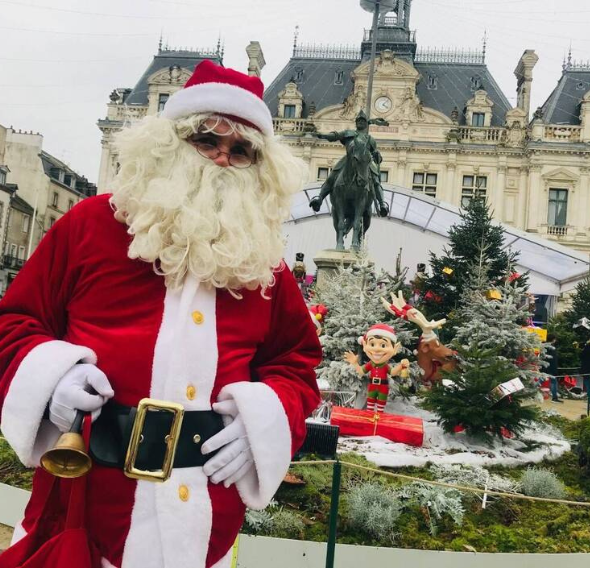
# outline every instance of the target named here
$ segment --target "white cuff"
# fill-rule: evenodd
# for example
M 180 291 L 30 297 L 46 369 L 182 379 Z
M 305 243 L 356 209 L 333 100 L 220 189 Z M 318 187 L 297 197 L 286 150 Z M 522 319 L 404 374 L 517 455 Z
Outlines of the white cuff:
M 50 421 L 42 421 L 43 415 L 58 382 L 70 368 L 80 361 L 96 365 L 97 357 L 91 349 L 63 341 L 55 340 L 36 345 L 25 357 L 18 368 L 10 384 L 3 407 L 1 419 L 1 431 L 24 465 L 30 467 L 37 467 L 41 456 L 52 447 L 61 433 Z
M 254 465 L 243 478 L 237 481 L 236 485 L 242 500 L 247 507 L 253 509 L 263 509 L 268 505 L 287 473 L 291 459 L 291 433 L 288 419 L 280 399 L 272 388 L 261 382 L 237 382 L 226 386 L 221 391 L 217 400 L 221 401 L 231 399 L 235 401 L 246 428 L 249 443 L 254 459 Z

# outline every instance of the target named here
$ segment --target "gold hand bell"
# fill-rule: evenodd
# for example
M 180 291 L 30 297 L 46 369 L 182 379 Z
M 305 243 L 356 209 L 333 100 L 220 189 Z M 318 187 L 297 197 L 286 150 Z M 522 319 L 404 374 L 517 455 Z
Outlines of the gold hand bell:
M 53 475 L 62 478 L 75 478 L 80 477 L 88 473 L 92 466 L 92 462 L 90 457 L 87 452 L 85 443 L 81 433 L 83 420 L 86 414 L 82 411 L 78 410 L 75 418 L 69 432 L 63 433 L 58 440 L 53 449 L 49 450 L 41 457 L 40 464 L 44 470 Z

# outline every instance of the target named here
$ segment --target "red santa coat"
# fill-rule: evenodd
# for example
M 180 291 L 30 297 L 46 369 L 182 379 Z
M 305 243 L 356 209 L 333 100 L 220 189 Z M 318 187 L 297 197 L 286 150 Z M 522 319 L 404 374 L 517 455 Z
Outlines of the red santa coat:
M 245 506 L 258 509 L 267 505 L 286 473 L 289 461 L 305 437 L 305 418 L 319 402 L 314 370 L 322 355 L 318 339 L 301 295 L 289 269 L 276 272 L 276 283 L 263 299 L 259 291 L 243 291 L 243 300 L 234 299 L 228 292 L 208 287 L 188 278 L 181 290 L 168 290 L 148 262 L 128 259 L 129 234 L 114 218 L 106 195 L 84 200 L 53 226 L 0 302 L 0 396 L 2 432 L 25 465 L 38 466 L 40 456 L 54 443 L 60 432 L 42 416 L 58 380 L 78 361 L 93 363 L 105 372 L 114 389 L 116 402 L 135 406 L 144 396 L 182 403 L 186 410 L 209 410 L 215 400 L 234 399 L 245 422 L 255 462 L 248 475 L 228 489 L 210 483 L 200 467 L 174 469 L 171 478 L 163 484 L 128 479 L 120 470 L 94 465 L 88 480 L 87 521 L 90 534 L 104 557 L 103 565 L 136 568 L 197 568 L 227 565 L 231 546 L 243 521 Z M 49 476 L 39 468 L 35 475 L 32 494 L 20 532 L 30 529 L 40 511 L 39 497 Z M 64 521 L 58 514 L 55 525 Z

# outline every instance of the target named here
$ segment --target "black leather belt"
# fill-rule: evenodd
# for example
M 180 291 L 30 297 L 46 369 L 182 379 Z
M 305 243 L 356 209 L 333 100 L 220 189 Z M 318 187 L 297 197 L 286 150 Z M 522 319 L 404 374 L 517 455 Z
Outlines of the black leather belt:
M 97 464 L 109 467 L 124 468 L 126 457 L 130 443 L 131 435 L 138 408 L 126 406 L 110 401 L 104 406 L 98 419 L 93 423 L 90 441 L 90 456 Z M 202 466 L 217 452 L 204 455 L 200 452 L 203 443 L 224 428 L 222 416 L 212 411 L 184 411 L 181 428 L 177 440 L 173 468 L 178 468 Z M 160 471 L 164 462 L 173 421 L 175 416 L 172 412 L 150 410 L 145 413 L 145 418 L 141 432 L 134 464 L 137 469 L 149 471 Z
M 371 380 L 371 384 L 379 386 L 383 384 L 388 384 L 388 380 L 387 379 L 373 378 Z

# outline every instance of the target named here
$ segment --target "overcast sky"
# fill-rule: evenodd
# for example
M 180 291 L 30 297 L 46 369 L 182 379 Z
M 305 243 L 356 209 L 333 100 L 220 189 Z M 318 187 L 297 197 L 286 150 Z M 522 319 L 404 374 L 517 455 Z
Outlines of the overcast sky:
M 245 48 L 252 39 L 261 42 L 267 64 L 261 77 L 268 86 L 291 56 L 295 25 L 299 25 L 299 44 L 320 43 L 359 45 L 364 28 L 370 27 L 372 16 L 361 9 L 357 0 L 180 0 L 0 0 L 0 124 L 43 134 L 45 150 L 67 163 L 78 172 L 97 183 L 100 158 L 100 132 L 96 125 L 97 119 L 105 117 L 109 93 L 116 87 L 133 87 L 156 54 L 160 32 L 171 48 L 215 48 L 219 35 L 225 45 L 224 65 L 245 71 L 247 67 Z M 516 81 L 513 72 L 524 49 L 534 49 L 540 58 L 534 73 L 532 109 L 542 104 L 560 78 L 562 61 L 571 44 L 573 59 L 590 60 L 590 2 L 586 0 L 413 0 L 411 27 L 417 31 L 418 46 L 480 48 L 485 31 L 488 37 L 487 65 L 511 103 L 515 104 Z

